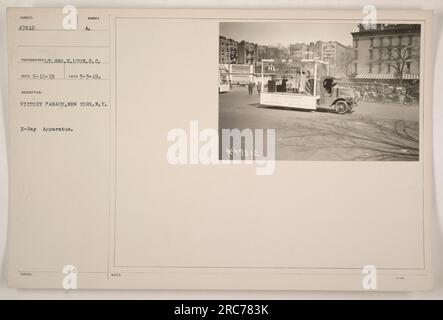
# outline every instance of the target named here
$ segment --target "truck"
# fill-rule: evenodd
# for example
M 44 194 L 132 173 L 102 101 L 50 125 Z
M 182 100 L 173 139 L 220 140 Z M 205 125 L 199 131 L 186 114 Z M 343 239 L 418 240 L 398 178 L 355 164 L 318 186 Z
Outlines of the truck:
M 260 105 L 310 110 L 327 109 L 334 111 L 339 114 L 349 113 L 355 107 L 357 103 L 354 91 L 351 87 L 336 85 L 329 89 L 324 86 L 324 81 L 329 75 L 329 64 L 319 59 L 305 59 L 301 61 L 313 65 L 313 75 L 312 79 L 308 70 L 301 69 L 297 75 L 286 75 L 268 82 L 267 91 L 265 91 L 265 87 L 263 70 L 266 62 L 274 63 L 274 59 L 263 59 L 262 63 Z M 290 78 L 297 78 L 297 85 L 289 91 L 285 85 Z M 326 66 L 327 71 L 325 76 L 319 78 L 318 71 L 319 64 Z M 274 84 L 282 83 L 278 85 Z

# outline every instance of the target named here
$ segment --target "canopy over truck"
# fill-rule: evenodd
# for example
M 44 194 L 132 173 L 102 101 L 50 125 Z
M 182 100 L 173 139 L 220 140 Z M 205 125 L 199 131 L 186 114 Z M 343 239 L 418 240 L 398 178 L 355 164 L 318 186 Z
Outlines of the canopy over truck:
M 332 108 L 337 112 L 342 114 L 350 111 L 355 104 L 355 98 L 352 88 L 342 87 L 337 87 L 335 79 L 329 76 L 329 63 L 318 59 L 304 59 L 300 61 L 304 63 L 312 64 L 313 68 L 309 72 L 308 68 L 301 67 L 299 72 L 292 74 L 283 74 L 283 79 L 272 80 L 268 81 L 267 92 L 265 92 L 264 73 L 265 63 L 273 63 L 274 59 L 263 59 L 261 62 L 261 87 L 260 104 L 264 105 L 302 109 L 315 110 L 319 107 Z M 326 68 L 325 76 L 319 75 L 319 66 Z M 287 82 L 295 84 L 288 89 Z

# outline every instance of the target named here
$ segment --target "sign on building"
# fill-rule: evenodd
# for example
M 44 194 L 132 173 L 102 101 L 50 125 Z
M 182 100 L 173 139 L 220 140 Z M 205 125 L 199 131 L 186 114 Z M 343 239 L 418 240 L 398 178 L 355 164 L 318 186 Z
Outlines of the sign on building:
M 334 43 L 326 43 L 322 45 L 322 60 L 325 61 L 329 62 L 329 64 L 335 64 L 336 54 L 336 44 Z

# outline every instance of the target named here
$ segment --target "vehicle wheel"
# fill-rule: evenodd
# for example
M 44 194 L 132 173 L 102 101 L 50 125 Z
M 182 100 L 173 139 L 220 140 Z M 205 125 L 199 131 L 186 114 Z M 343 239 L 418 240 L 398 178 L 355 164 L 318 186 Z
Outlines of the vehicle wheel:
M 340 114 L 343 114 L 347 112 L 349 107 L 347 103 L 344 101 L 340 101 L 336 102 L 334 107 L 336 112 Z

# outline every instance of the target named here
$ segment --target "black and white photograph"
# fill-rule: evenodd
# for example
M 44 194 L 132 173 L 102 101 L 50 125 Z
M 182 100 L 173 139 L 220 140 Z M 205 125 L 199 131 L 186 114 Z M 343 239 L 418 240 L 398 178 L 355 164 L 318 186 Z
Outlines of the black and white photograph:
M 268 22 L 220 22 L 219 30 L 219 129 L 254 129 L 259 128 L 275 130 L 275 160 L 328 161 L 419 161 L 420 113 L 420 60 L 421 24 L 365 24 L 340 21 L 336 23 Z M 220 158 L 228 151 L 221 150 Z

